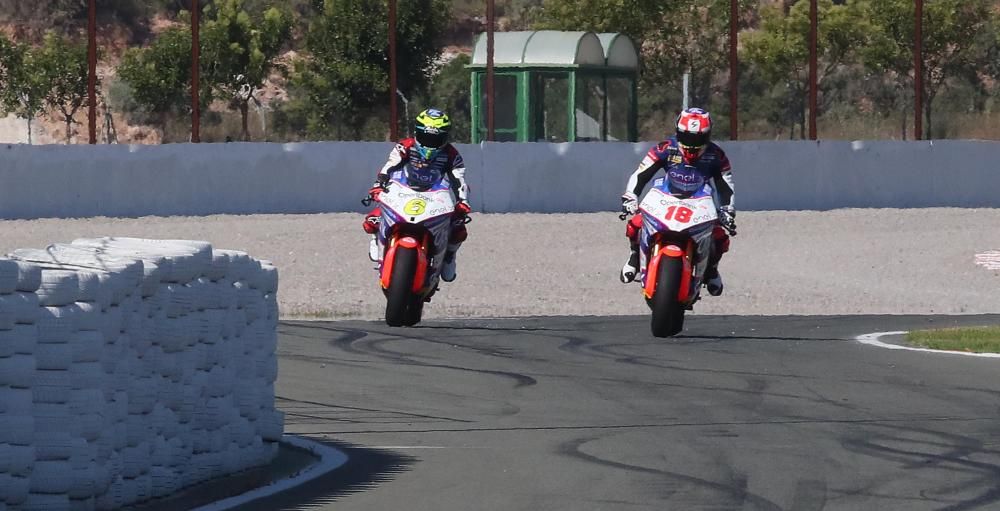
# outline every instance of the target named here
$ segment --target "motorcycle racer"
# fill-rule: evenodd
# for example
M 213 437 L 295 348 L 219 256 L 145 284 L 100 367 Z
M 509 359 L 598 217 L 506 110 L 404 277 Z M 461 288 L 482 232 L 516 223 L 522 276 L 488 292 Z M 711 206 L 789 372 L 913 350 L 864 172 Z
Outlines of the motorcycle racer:
M 677 117 L 675 135 L 660 143 L 650 150 L 628 180 L 625 192 L 622 196 L 622 212 L 632 216 L 625 231 L 631 247 L 628 260 L 621 270 L 620 279 L 625 284 L 635 280 L 639 270 L 639 237 L 643 227 L 642 215 L 638 214 L 640 194 L 659 169 L 663 169 L 672 192 L 683 194 L 694 192 L 709 182 L 714 190 L 713 196 L 719 213 L 719 224 L 712 230 L 713 241 L 704 278 L 709 293 L 713 296 L 720 296 L 723 290 L 723 283 L 718 270 L 718 264 L 723 254 L 728 251 L 730 242 L 727 230 L 735 230 L 734 186 L 730 163 L 724 151 L 710 140 L 712 125 L 710 114 L 701 108 L 688 108 Z
M 414 128 L 415 137 L 400 140 L 390 152 L 386 163 L 378 173 L 376 180 L 369 192 L 370 196 L 375 200 L 392 178 L 404 174 L 408 185 L 417 189 L 424 183 L 428 188 L 443 179 L 447 179 L 456 200 L 454 220 L 441 270 L 441 278 L 448 283 L 456 279 L 456 253 L 467 237 L 465 218 L 472 210 L 468 202 L 468 186 L 464 178 L 465 168 L 461 155 L 448 141 L 451 124 L 449 117 L 443 111 L 432 108 L 420 112 L 416 118 Z M 376 262 L 382 260 L 378 244 L 378 234 L 381 210 L 377 207 L 364 218 L 363 229 L 371 235 L 369 257 Z

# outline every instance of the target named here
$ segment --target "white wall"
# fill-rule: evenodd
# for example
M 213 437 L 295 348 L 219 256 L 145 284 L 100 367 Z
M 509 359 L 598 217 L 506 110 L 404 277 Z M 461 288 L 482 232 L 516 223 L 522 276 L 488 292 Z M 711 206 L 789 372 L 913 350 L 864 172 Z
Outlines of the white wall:
M 283 415 L 274 408 L 274 382 L 276 378 L 277 270 L 240 252 L 216 250 L 204 242 L 101 238 L 52 245 L 43 250 L 22 249 L 0 260 L 0 509 L 112 509 L 172 493 L 198 482 L 272 461 L 283 429 Z
M 364 211 L 359 203 L 393 144 L 373 141 L 289 144 L 180 144 L 156 146 L 0 146 L 0 218 L 171 215 L 198 215 L 218 213 L 290 213 Z M 1000 207 L 995 190 L 1000 189 L 1000 143 L 966 141 L 904 142 L 721 142 L 733 162 L 737 188 L 737 206 L 744 210 L 789 209 L 829 209 L 845 207 Z M 583 212 L 616 210 L 627 176 L 636 166 L 651 143 L 458 144 L 467 164 L 474 208 L 489 212 Z

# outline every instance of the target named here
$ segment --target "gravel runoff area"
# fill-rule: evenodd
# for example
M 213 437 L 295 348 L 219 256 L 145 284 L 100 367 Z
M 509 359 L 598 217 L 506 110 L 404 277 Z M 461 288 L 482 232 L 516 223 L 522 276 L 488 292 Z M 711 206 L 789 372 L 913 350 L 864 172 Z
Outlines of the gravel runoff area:
M 847 209 L 824 212 L 741 212 L 738 216 L 739 233 L 721 266 L 727 289 L 722 297 L 706 297 L 694 307 L 697 314 L 930 314 L 995 313 L 1000 311 L 1000 270 L 989 270 L 975 264 L 975 254 L 1000 248 L 1000 209 Z M 479 316 L 598 315 L 644 314 L 647 310 L 638 285 L 621 285 L 617 276 L 627 252 L 623 224 L 612 212 L 588 214 L 474 214 L 469 240 L 459 254 L 458 281 L 445 285 L 424 312 L 426 318 Z M 384 300 L 367 255 L 368 236 L 360 230 L 362 215 L 356 214 L 234 216 L 55 219 L 0 221 L 3 254 L 24 247 L 36 248 L 81 237 L 116 236 L 205 240 L 217 247 L 247 251 L 255 257 L 274 261 L 280 272 L 279 300 L 283 317 L 379 319 L 384 311 Z

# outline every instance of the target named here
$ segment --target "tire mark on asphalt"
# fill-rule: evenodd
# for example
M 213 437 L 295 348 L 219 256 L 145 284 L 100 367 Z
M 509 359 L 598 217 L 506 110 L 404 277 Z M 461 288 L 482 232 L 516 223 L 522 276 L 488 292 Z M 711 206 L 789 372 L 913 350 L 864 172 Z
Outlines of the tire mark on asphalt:
M 763 375 L 758 372 L 738 370 L 727 370 L 712 368 L 673 365 L 651 362 L 638 355 L 623 353 L 615 349 L 637 345 L 633 343 L 604 343 L 602 344 L 593 344 L 587 347 L 597 355 L 617 362 L 654 368 L 686 372 L 719 374 L 757 377 Z M 800 379 L 814 379 L 817 377 L 792 373 L 768 373 L 767 376 Z
M 827 485 L 825 481 L 819 480 L 801 480 L 796 483 L 791 505 L 789 509 L 797 511 L 820 511 L 825 507 L 827 500 Z
M 677 428 L 694 427 L 702 428 L 721 427 L 811 425 L 829 425 L 833 424 L 854 425 L 865 425 L 869 424 L 884 425 L 899 423 L 926 422 L 974 422 L 983 421 L 992 423 L 998 419 L 994 417 L 907 417 L 905 418 L 829 419 L 819 418 L 798 418 L 752 421 L 678 422 L 590 425 L 528 426 L 494 427 L 483 427 L 456 429 L 452 428 L 389 430 L 369 430 L 319 431 L 310 434 L 350 434 L 411 433 L 490 432 L 549 431 L 598 430 Z
M 534 378 L 517 372 L 497 370 L 481 369 L 455 365 L 424 362 L 413 358 L 409 355 L 380 347 L 385 343 L 413 340 L 423 341 L 423 339 L 402 336 L 398 339 L 367 340 L 363 341 L 370 348 L 364 351 L 370 354 L 402 365 L 430 368 L 448 369 L 486 375 L 491 375 L 513 380 L 515 382 L 514 389 L 536 385 L 538 381 Z
M 679 473 L 620 462 L 601 458 L 587 453 L 582 450 L 583 445 L 601 438 L 581 438 L 562 443 L 556 450 L 558 454 L 596 465 L 623 470 L 635 473 L 642 473 L 666 477 L 676 483 L 692 484 L 703 488 L 724 494 L 739 503 L 740 509 L 746 509 L 746 505 L 752 505 L 756 509 L 772 511 L 782 511 L 781 507 L 769 500 L 748 490 L 746 477 L 736 477 L 733 484 L 721 483 Z
M 388 410 L 350 406 L 306 400 L 295 399 L 276 395 L 274 399 L 287 403 L 292 403 L 302 405 L 307 405 L 330 409 L 382 413 L 390 413 L 401 416 L 439 420 L 458 423 L 473 423 L 473 421 L 449 417 Z
M 326 339 L 330 347 L 355 355 L 363 355 L 372 356 L 392 363 L 420 367 L 447 369 L 501 377 L 507 379 L 514 380 L 514 389 L 536 385 L 538 381 L 534 378 L 517 372 L 473 368 L 447 364 L 438 364 L 421 361 L 412 357 L 419 355 L 404 353 L 387 349 L 381 347 L 384 343 L 404 341 L 415 341 L 444 344 L 438 341 L 412 335 L 413 329 L 404 330 L 401 334 L 378 332 L 379 335 L 391 337 L 387 339 L 369 339 L 373 333 L 358 329 L 345 327 L 336 327 L 317 325 L 303 325 L 302 328 L 306 328 L 327 331 L 337 335 L 334 339 Z M 481 355 L 484 353 L 474 350 L 469 350 Z M 295 335 L 290 333 L 285 335 Z M 319 357 L 309 357 L 315 359 Z
M 1000 456 L 1000 451 L 985 448 L 979 439 L 924 428 L 898 426 L 887 432 L 873 434 L 869 431 L 842 439 L 840 444 L 845 450 L 884 460 L 896 464 L 911 474 L 916 470 L 944 470 L 954 473 L 944 480 L 952 480 L 960 474 L 965 476 L 968 480 L 953 485 L 924 490 L 921 496 L 943 502 L 949 497 L 952 504 L 941 509 L 958 510 L 972 509 L 1000 502 L 1000 487 L 995 483 L 1000 477 L 1000 465 L 973 460 L 969 457 L 987 455 Z M 866 490 L 891 483 L 897 478 L 890 476 L 876 476 Z M 960 491 L 974 491 L 978 489 L 986 489 L 971 499 L 954 502 L 956 493 Z M 889 428 L 887 424 L 875 424 L 876 427 Z

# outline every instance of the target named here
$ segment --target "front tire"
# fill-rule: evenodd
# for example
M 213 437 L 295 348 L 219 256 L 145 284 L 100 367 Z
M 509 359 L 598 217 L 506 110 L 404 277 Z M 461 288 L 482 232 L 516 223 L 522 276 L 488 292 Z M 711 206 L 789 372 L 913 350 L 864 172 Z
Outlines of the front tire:
M 410 327 L 414 326 L 420 322 L 422 318 L 422 314 L 424 303 L 423 299 L 416 295 L 414 295 L 410 304 L 404 316 L 403 325 Z
M 651 302 L 652 308 L 651 331 L 655 337 L 669 337 L 677 334 L 683 329 L 684 315 L 685 311 L 678 298 L 684 268 L 682 259 L 675 257 L 662 257 L 659 263 L 656 287 Z
M 412 286 L 416 271 L 417 255 L 416 249 L 397 246 L 395 252 L 390 284 L 386 294 L 387 300 L 385 318 L 387 325 L 394 327 L 405 326 L 407 322 L 407 312 L 413 300 Z

